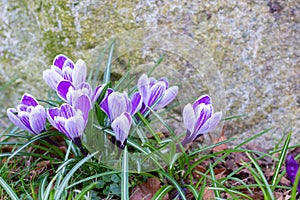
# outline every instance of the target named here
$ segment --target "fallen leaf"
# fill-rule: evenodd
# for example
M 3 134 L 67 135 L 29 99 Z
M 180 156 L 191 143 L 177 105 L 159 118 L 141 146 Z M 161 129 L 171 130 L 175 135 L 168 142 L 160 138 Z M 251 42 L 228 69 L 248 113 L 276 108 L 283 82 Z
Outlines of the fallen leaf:
M 131 200 L 151 200 L 154 195 L 161 187 L 160 182 L 158 178 L 148 178 L 146 182 L 141 184 L 141 185 L 136 186 L 132 191 L 132 193 L 130 199 Z M 167 200 L 169 198 L 167 193 L 163 199 L 163 200 Z
M 214 144 L 227 140 L 227 139 L 224 134 L 225 130 L 225 125 L 222 130 L 221 134 L 219 138 L 213 138 L 211 135 Z M 217 152 L 222 151 L 228 149 L 227 144 L 222 144 L 220 145 L 219 145 L 213 148 L 212 150 L 213 152 Z
M 204 200 L 214 200 L 215 199 L 215 195 L 213 190 L 209 189 L 208 188 L 207 186 L 204 190 L 203 199 Z

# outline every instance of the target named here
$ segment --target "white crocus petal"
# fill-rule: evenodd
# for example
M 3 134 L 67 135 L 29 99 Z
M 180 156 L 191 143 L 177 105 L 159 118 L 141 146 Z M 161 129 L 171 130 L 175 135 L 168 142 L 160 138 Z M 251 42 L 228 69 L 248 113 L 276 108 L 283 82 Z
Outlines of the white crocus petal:
M 178 93 L 178 88 L 177 86 L 173 86 L 173 87 L 167 89 L 164 93 L 164 94 L 162 98 L 155 108 L 158 109 L 164 108 L 167 105 L 175 99 Z
M 136 93 L 135 92 L 131 98 L 132 110 L 131 108 L 130 113 L 132 116 L 141 109 L 142 105 L 142 99 L 141 95 L 137 92 Z
M 188 104 L 184 107 L 183 112 L 183 119 L 185 126 L 190 133 L 193 133 L 194 131 L 196 121 L 196 117 L 192 106 L 191 104 Z
M 81 137 L 84 131 L 85 125 L 85 121 L 80 110 L 78 110 L 75 116 L 70 118 L 66 120 L 65 128 L 66 130 L 69 134 L 69 138 L 72 139 L 76 138 Z
M 23 123 L 18 116 L 17 114 L 16 116 L 17 110 L 13 108 L 9 108 L 8 110 L 7 108 L 7 113 L 8 117 L 12 123 L 13 123 L 19 128 L 27 131 L 31 133 L 33 132 L 23 124 Z
M 73 70 L 72 75 L 72 80 L 75 86 L 77 86 L 84 82 L 85 82 L 87 74 L 87 70 L 85 62 L 81 59 L 79 59 L 76 63 Z
M 139 78 L 138 82 L 137 87 L 138 85 L 138 90 L 142 97 L 143 102 L 147 105 L 147 104 L 149 100 L 150 91 L 148 90 L 150 90 L 149 85 L 149 80 L 146 74 L 144 74 Z
M 210 126 L 208 131 L 210 131 L 214 129 L 218 124 L 220 121 L 222 117 L 222 112 L 218 112 L 214 114 L 209 120 Z
M 79 109 L 82 113 L 82 115 L 85 121 L 85 125 L 87 123 L 89 111 L 91 110 L 92 106 L 92 104 L 90 99 L 86 94 L 82 94 L 84 95 L 79 96 L 74 103 L 74 108 Z
M 164 93 L 166 89 L 166 84 L 164 82 L 160 81 L 161 82 L 158 82 L 154 85 L 151 87 L 149 94 L 151 95 L 149 95 L 149 99 L 147 103 L 147 107 L 148 105 L 149 107 L 156 103 L 157 102 L 157 104 L 156 105 L 158 105 L 158 104 L 157 100 L 158 101 L 162 100 L 160 99 Z M 154 108 L 155 110 L 156 108 L 156 106 Z
M 113 121 L 124 112 L 126 112 L 126 102 L 122 94 L 118 92 L 112 92 L 108 97 L 108 108 L 110 115 L 110 120 Z
M 65 127 L 66 125 L 67 119 L 63 117 L 59 116 L 55 116 L 57 117 L 54 117 L 54 122 L 55 120 L 56 127 L 60 132 L 65 134 L 68 138 L 70 138 L 70 134 L 69 133 L 66 129 Z
M 45 130 L 46 119 L 46 115 L 45 108 L 40 105 L 36 106 L 37 107 L 32 108 L 31 112 L 29 116 L 29 121 L 31 128 L 35 133 L 36 134 L 40 133 Z
M 121 143 L 121 147 L 123 146 L 125 141 L 128 137 L 130 129 L 132 122 L 132 120 L 130 114 L 126 112 L 121 115 L 114 120 L 111 125 L 112 128 L 115 133 L 116 140 L 120 142 Z
M 54 90 L 56 90 L 56 88 L 59 82 L 63 80 L 63 77 L 57 72 L 53 69 L 48 69 L 44 71 L 43 72 L 43 78 L 48 86 Z

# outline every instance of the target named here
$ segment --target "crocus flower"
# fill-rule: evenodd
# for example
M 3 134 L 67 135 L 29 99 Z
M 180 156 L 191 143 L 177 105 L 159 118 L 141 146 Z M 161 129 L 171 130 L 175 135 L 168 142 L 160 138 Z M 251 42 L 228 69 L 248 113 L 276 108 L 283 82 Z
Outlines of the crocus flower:
M 44 131 L 45 130 L 46 118 L 46 112 L 44 107 L 40 105 L 39 104 L 35 98 L 29 94 L 24 94 L 21 99 L 21 101 L 17 108 L 11 108 L 7 109 L 7 114 L 11 122 L 12 122 L 19 128 L 27 131 L 35 135 L 40 133 Z
M 82 136 L 88 120 L 88 114 L 91 108 L 91 103 L 90 99 L 87 95 L 83 94 L 77 98 L 72 107 L 70 104 L 65 103 L 60 106 L 60 108 L 51 108 L 47 110 L 47 117 L 49 121 L 53 126 L 54 127 L 64 134 L 70 139 L 79 147 L 81 148 L 82 146 L 80 137 Z
M 156 105 L 151 109 L 157 110 L 163 108 L 172 101 L 174 100 L 178 93 L 178 87 L 176 86 L 169 87 L 169 83 L 167 78 L 164 77 L 157 80 L 156 79 L 152 77 L 148 78 L 146 74 L 144 74 L 139 78 L 138 83 L 138 90 L 142 98 L 143 103 L 140 112 L 143 114 L 149 109 L 147 108 L 153 106 L 156 102 Z
M 81 84 L 76 87 L 72 82 L 64 80 L 64 81 L 59 82 L 57 86 L 57 92 L 58 96 L 66 102 L 72 105 L 73 105 L 77 98 L 83 94 L 86 94 L 91 100 L 92 105 L 96 100 L 97 100 L 101 93 L 105 85 L 99 86 L 93 91 L 91 86 L 87 83 L 86 82 L 82 82 Z
M 124 147 L 125 144 L 128 137 L 130 128 L 132 123 L 132 117 L 136 112 L 140 110 L 142 103 L 141 97 L 139 93 L 138 92 L 134 93 L 130 99 L 129 98 L 127 93 L 125 92 L 122 93 L 118 92 L 113 92 L 113 89 L 109 89 L 107 90 L 108 94 L 104 100 L 100 103 L 100 107 L 106 114 L 110 120 L 111 124 L 111 127 L 115 133 L 116 138 L 115 138 L 121 148 Z
M 52 64 L 51 69 L 48 69 L 43 72 L 43 77 L 46 83 L 54 90 L 56 90 L 59 83 L 64 80 L 70 81 L 76 87 L 86 80 L 87 72 L 86 65 L 84 61 L 80 59 L 74 64 L 72 60 L 71 60 L 66 56 L 62 54 L 60 54 L 55 57 L 53 61 L 53 66 Z
M 286 159 L 286 169 L 287 175 L 289 179 L 292 183 L 292 185 L 295 181 L 295 180 L 299 166 L 297 162 L 295 161 L 294 157 L 290 154 L 289 154 Z M 298 192 L 300 192 L 300 180 L 299 180 L 297 188 Z
M 189 143 L 194 141 L 195 139 L 204 134 L 210 131 L 215 128 L 221 119 L 222 115 L 222 113 L 221 112 L 213 113 L 213 106 L 212 106 L 210 97 L 207 95 L 205 95 L 200 97 L 192 104 L 194 105 L 188 104 L 186 105 L 183 110 L 183 119 L 187 132 L 182 144 L 184 146 Z

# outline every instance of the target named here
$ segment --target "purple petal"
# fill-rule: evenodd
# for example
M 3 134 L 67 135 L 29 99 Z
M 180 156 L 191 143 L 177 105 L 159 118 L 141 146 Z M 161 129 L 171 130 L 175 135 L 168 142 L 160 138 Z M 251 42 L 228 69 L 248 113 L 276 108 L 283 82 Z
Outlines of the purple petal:
M 196 118 L 193 108 L 191 104 L 188 104 L 184 107 L 183 112 L 183 118 L 184 124 L 189 133 L 194 133 L 195 124 L 196 122 Z
M 92 88 L 89 83 L 85 82 L 81 82 L 83 83 L 79 84 L 78 89 L 79 89 L 83 90 L 85 94 L 86 94 L 90 97 L 92 97 L 93 92 L 92 89 Z
M 37 106 L 38 104 L 37 100 L 31 95 L 29 94 L 24 94 L 21 99 L 21 104 L 29 106 Z
M 58 68 L 62 69 L 63 66 L 65 62 L 68 58 L 64 55 L 62 54 L 60 54 L 56 56 L 53 61 L 53 65 L 57 66 Z
M 55 120 L 54 120 L 56 116 L 60 116 L 60 113 L 59 108 L 54 107 L 56 108 L 51 108 L 47 110 L 47 118 L 50 123 L 53 127 L 57 128 L 57 126 Z
M 113 90 L 110 88 L 108 88 L 106 92 L 105 98 L 104 98 L 100 104 L 100 108 L 104 111 L 109 118 L 111 118 L 110 115 L 109 111 L 108 100 L 109 96 L 113 93 Z
M 112 128 L 115 133 L 116 139 L 118 141 L 121 143 L 121 147 L 125 145 L 124 144 L 125 141 L 128 137 L 132 121 L 131 117 L 129 113 L 125 112 L 114 120 L 111 125 Z
M 67 68 L 74 69 L 74 64 L 72 60 L 71 59 L 67 59 L 64 63 L 62 69 Z
M 69 67 L 64 67 L 61 72 L 61 76 L 64 77 L 62 78 L 68 81 L 73 82 L 72 78 L 72 74 L 73 70 Z
M 153 86 L 150 90 L 150 95 L 148 103 L 149 108 L 150 107 L 160 98 L 161 98 L 166 89 L 166 86 L 164 82 L 159 82 Z
M 205 106 L 204 104 L 200 104 L 196 109 L 197 110 L 194 110 L 196 118 L 196 122 L 194 130 L 194 131 L 196 134 L 199 130 L 207 120 L 208 119 L 208 115 L 212 114 L 211 113 L 209 107 Z
M 61 98 L 65 101 L 68 101 L 67 95 L 70 90 L 75 90 L 75 88 L 71 82 L 69 81 L 62 81 L 58 84 L 57 89 L 57 93 L 60 97 Z
M 142 96 L 142 101 L 143 99 L 144 104 L 148 105 L 149 97 L 150 93 L 149 80 L 146 74 L 143 74 L 139 79 L 137 84 L 138 90 L 141 96 Z
M 54 90 L 56 90 L 58 83 L 63 80 L 63 78 L 59 73 L 52 69 L 48 69 L 44 71 L 43 72 L 43 78 L 48 86 Z
M 65 128 L 68 134 L 70 139 L 72 139 L 77 138 L 82 136 L 85 126 L 85 122 L 83 118 L 81 113 L 79 112 L 77 112 L 75 116 L 70 118 L 66 121 Z
M 218 112 L 214 114 L 213 115 L 212 117 L 208 119 L 209 124 L 209 128 L 208 132 L 212 130 L 217 126 L 220 121 L 222 117 L 222 112 Z
M 97 87 L 94 92 L 92 96 L 91 101 L 93 103 L 95 103 L 101 94 L 103 90 L 104 86 L 105 88 L 105 83 L 104 85 L 100 86 Z M 103 99 L 107 98 L 105 96 L 102 100 L 103 102 Z
M 29 116 L 29 121 L 31 128 L 35 134 L 38 134 L 45 130 L 46 119 L 46 115 L 45 108 L 40 105 L 38 105 L 32 110 Z
M 163 96 L 159 103 L 157 104 L 156 109 L 160 109 L 163 108 L 175 99 L 178 93 L 178 87 L 176 86 L 172 86 L 174 87 L 169 88 L 165 91 Z
M 295 181 L 295 180 L 299 166 L 297 162 L 295 161 L 294 157 L 290 154 L 289 154 L 286 159 L 286 169 L 287 175 L 289 179 L 292 183 L 292 185 Z M 299 184 L 298 182 L 298 186 L 297 190 L 299 191 Z
M 72 80 L 75 86 L 76 86 L 82 83 L 83 82 L 85 82 L 87 74 L 87 71 L 85 63 L 83 60 L 79 59 L 76 63 L 73 70 L 72 75 Z
M 158 81 L 162 81 L 165 82 L 166 86 L 166 88 L 169 88 L 169 82 L 167 78 L 165 77 L 161 77 L 163 78 L 158 79 Z
M 23 130 L 25 130 L 32 133 L 31 129 L 27 128 L 20 119 L 17 114 L 17 110 L 13 108 L 9 108 L 8 110 L 7 108 L 7 113 L 8 117 L 12 123 L 16 125 L 19 128 Z
M 57 116 L 56 118 L 55 116 L 55 121 L 56 127 L 60 132 L 65 134 L 68 138 L 71 138 L 68 131 L 67 131 L 65 127 L 67 119 L 59 116 Z
M 141 93 L 136 92 L 136 94 L 135 92 L 131 98 L 131 100 L 132 108 L 130 112 L 131 116 L 132 116 L 141 109 L 142 103 L 142 98 L 140 94 Z
M 18 106 L 17 104 L 17 112 L 26 111 L 27 111 L 27 110 L 29 106 L 23 104 L 19 104 Z M 31 105 L 31 107 L 32 107 L 32 106 Z
M 86 123 L 88 119 L 89 111 L 90 111 L 92 106 L 90 98 L 86 95 L 85 94 L 80 96 L 79 96 L 74 103 L 75 110 L 76 109 L 80 109 L 82 111 L 83 117 Z
M 149 79 L 149 86 L 150 88 L 158 82 L 155 78 L 151 77 Z
M 124 97 L 122 93 L 117 92 L 113 92 L 113 93 L 109 95 L 108 100 L 108 105 L 110 120 L 113 121 L 123 113 L 127 111 L 126 108 L 126 102 Z
M 204 95 L 200 97 L 193 103 L 193 107 L 195 110 L 196 107 L 202 103 L 207 104 L 205 105 L 210 104 L 211 104 L 211 100 L 210 96 L 206 95 Z
M 123 112 L 129 112 L 130 113 L 132 109 L 132 105 L 131 101 L 128 97 L 128 96 L 127 92 L 123 91 L 125 92 L 121 93 L 123 97 L 123 98 L 125 101 L 125 111 Z
M 65 104 L 67 103 L 63 104 L 62 104 L 60 108 L 59 115 L 60 116 L 67 119 L 71 117 L 75 116 L 76 112 L 76 110 L 69 104 Z
M 29 118 L 29 113 L 27 112 L 19 112 L 19 113 L 18 115 L 21 122 L 27 129 L 24 129 L 30 132 L 31 133 L 35 134 L 30 125 Z

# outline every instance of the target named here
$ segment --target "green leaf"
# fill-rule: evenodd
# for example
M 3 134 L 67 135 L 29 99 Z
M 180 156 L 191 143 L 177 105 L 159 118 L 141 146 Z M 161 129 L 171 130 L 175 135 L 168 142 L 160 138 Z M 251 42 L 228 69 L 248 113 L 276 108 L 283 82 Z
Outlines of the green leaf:
M 122 167 L 121 178 L 121 199 L 124 200 L 128 200 L 129 198 L 129 193 L 128 170 L 128 154 L 127 147 L 126 145 L 123 151 Z
M 187 187 L 193 195 L 195 199 L 198 199 L 199 193 L 199 191 L 197 190 L 195 186 L 191 185 L 185 185 L 186 189 Z
M 111 81 L 110 80 L 111 66 L 112 62 L 114 47 L 114 42 L 113 42 L 110 47 L 109 57 L 108 58 L 106 67 L 103 77 L 103 84 L 107 84 Z
M 158 171 L 158 173 L 159 173 L 166 177 L 173 185 L 176 189 L 180 196 L 181 196 L 182 200 L 187 200 L 185 196 L 185 194 L 182 189 L 181 187 L 176 180 L 167 173 L 163 171 Z
M 10 197 L 12 200 L 19 200 L 19 199 L 14 191 L 2 178 L 1 176 L 0 179 L 0 184 Z
M 97 182 L 93 182 L 95 183 L 92 183 L 82 189 L 80 193 L 76 196 L 75 200 L 79 200 L 84 199 L 84 195 L 91 190 L 97 186 Z
M 168 192 L 172 190 L 174 187 L 170 185 L 165 185 L 161 187 L 154 195 L 151 200 L 162 200 Z
M 86 162 L 91 158 L 97 154 L 99 152 L 94 152 L 93 154 L 89 155 L 88 156 L 84 158 L 73 167 L 64 178 L 58 188 L 58 190 L 54 197 L 54 200 L 60 200 L 61 198 L 61 196 L 65 190 L 67 186 L 68 182 L 75 172 Z
M 277 178 L 280 176 L 278 176 L 280 172 L 280 170 L 285 160 L 288 148 L 290 141 L 290 137 L 291 139 L 292 132 L 289 132 L 289 133 L 282 148 L 282 150 L 280 156 L 279 161 L 276 166 L 274 175 L 273 176 L 272 182 L 273 190 L 274 190 L 277 183 L 280 179 Z

